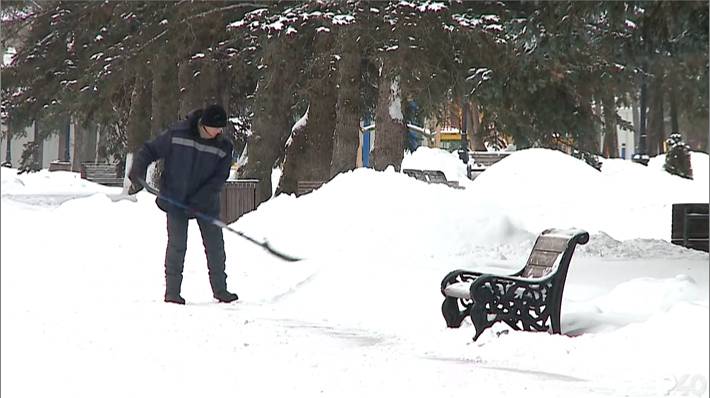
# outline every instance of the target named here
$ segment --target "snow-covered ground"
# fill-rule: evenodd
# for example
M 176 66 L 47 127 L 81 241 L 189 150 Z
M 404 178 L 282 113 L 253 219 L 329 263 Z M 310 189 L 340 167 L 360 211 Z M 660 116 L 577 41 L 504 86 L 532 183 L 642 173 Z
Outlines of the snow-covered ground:
M 113 201 L 108 195 L 121 191 L 82 181 L 76 173 L 58 172 L 17 175 L 16 170 L 1 168 L 1 393 L 2 397 L 252 396 L 391 396 L 425 397 L 462 395 L 601 396 L 708 396 L 709 321 L 708 254 L 670 245 L 671 204 L 679 202 L 708 202 L 708 154 L 692 153 L 693 182 L 663 172 L 663 157 L 653 158 L 648 168 L 623 160 L 604 160 L 602 173 L 560 152 L 536 149 L 515 152 L 472 181 L 465 180 L 465 169 L 454 154 L 422 147 L 403 161 L 404 168 L 440 169 L 467 188 L 462 190 L 423 183 L 391 170 L 379 173 L 365 168 L 340 175 L 317 191 L 299 198 L 281 195 L 241 218 L 231 226 L 304 261 L 287 263 L 226 231 L 228 285 L 241 296 L 236 304 L 219 304 L 212 300 L 198 227 L 191 221 L 183 287 L 186 306 L 162 303 L 165 218 L 147 192 L 138 193 L 136 201 Z M 440 313 L 440 280 L 450 269 L 471 267 L 506 273 L 521 268 L 538 233 L 548 227 L 581 228 L 591 232 L 590 242 L 577 250 L 570 267 L 562 307 L 562 335 L 513 331 L 496 324 L 473 343 L 473 328 L 468 319 L 460 329 L 447 329 Z

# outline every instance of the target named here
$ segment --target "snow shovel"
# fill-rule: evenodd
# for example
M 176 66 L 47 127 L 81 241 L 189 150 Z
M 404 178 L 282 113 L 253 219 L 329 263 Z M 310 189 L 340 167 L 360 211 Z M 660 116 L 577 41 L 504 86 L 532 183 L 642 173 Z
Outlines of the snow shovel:
M 273 255 L 286 261 L 294 262 L 296 261 L 300 261 L 301 259 L 282 253 L 272 248 L 266 241 L 261 242 L 245 234 L 230 227 L 225 223 L 218 219 L 203 213 L 199 212 L 180 202 L 161 194 L 160 191 L 148 185 L 146 181 L 142 179 L 138 179 L 138 181 L 148 192 L 169 203 L 177 207 L 181 208 L 190 212 L 196 216 L 216 226 L 231 232 L 263 248 Z

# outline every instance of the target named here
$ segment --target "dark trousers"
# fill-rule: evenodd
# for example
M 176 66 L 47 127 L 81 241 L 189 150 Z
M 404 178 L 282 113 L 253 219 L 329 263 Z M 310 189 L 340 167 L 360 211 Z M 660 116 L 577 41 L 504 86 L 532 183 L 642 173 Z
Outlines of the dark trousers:
M 187 247 L 188 217 L 181 212 L 167 212 L 167 224 L 168 240 L 165 261 L 166 295 L 180 295 L 183 267 Z M 196 218 L 201 232 L 208 266 L 209 278 L 213 294 L 227 290 L 226 281 L 225 264 L 226 258 L 222 230 L 209 222 Z

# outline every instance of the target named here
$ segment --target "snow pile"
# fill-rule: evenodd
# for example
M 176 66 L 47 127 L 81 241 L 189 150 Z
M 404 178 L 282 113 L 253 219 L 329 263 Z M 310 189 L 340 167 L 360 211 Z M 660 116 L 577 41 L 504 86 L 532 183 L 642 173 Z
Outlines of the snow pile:
M 281 195 L 261 205 L 257 212 L 245 216 L 236 223 L 239 228 L 282 245 L 286 249 L 308 256 L 349 251 L 357 241 L 368 240 L 355 255 L 383 251 L 402 256 L 417 257 L 445 253 L 452 255 L 470 252 L 475 247 L 527 244 L 541 231 L 550 227 L 583 229 L 601 236 L 604 243 L 593 241 L 587 251 L 617 256 L 641 256 L 659 240 L 670 241 L 671 204 L 679 202 L 708 202 L 708 181 L 682 179 L 650 166 L 646 167 L 626 161 L 605 160 L 601 173 L 580 160 L 557 151 L 538 149 L 518 151 L 492 166 L 474 181 L 465 180 L 465 167 L 456 154 L 437 149 L 420 148 L 404 159 L 402 168 L 442 170 L 450 180 L 458 179 L 466 189 L 458 190 L 437 184 L 427 184 L 391 170 L 379 173 L 369 169 L 360 169 L 339 175 L 319 189 L 298 199 L 293 196 Z M 650 256 L 675 255 L 685 249 L 661 244 Z M 623 239 L 646 239 L 617 250 Z M 306 224 L 313 233 L 307 235 L 300 232 Z M 707 159 L 707 155 L 694 153 L 694 158 Z M 280 222 L 277 230 L 268 227 Z M 703 169 L 698 166 L 698 174 L 703 176 Z
M 303 256 L 318 256 L 352 252 L 353 247 L 360 246 L 362 255 L 367 256 L 371 253 L 390 253 L 395 256 L 415 257 L 428 256 L 441 252 L 453 254 L 467 252 L 474 246 L 485 246 L 531 238 L 529 234 L 517 227 L 504 215 L 491 217 L 476 210 L 462 214 L 462 210 L 484 206 L 489 212 L 498 213 L 495 203 L 486 203 L 465 193 L 439 184 L 428 184 L 391 170 L 380 173 L 369 169 L 359 169 L 337 176 L 318 190 L 297 199 L 294 195 L 281 195 L 261 205 L 257 211 L 246 215 L 236 222 L 236 227 L 260 237 L 267 238 L 284 249 L 298 253 Z M 308 228 L 309 234 L 302 233 L 303 228 Z M 280 225 L 275 231 L 271 225 Z M 360 245 L 364 240 L 368 244 Z
M 115 192 L 116 188 L 105 187 L 80 178 L 79 173 L 60 171 L 50 172 L 45 169 L 38 172 L 19 174 L 17 170 L 3 167 L 1 171 L 2 195 L 41 195 L 74 194 L 78 193 L 91 194 L 98 192 Z
M 402 162 L 401 169 L 408 169 L 440 170 L 444 173 L 449 181 L 457 181 L 462 185 L 472 183 L 467 177 L 466 165 L 458 158 L 457 153 L 450 153 L 444 150 L 433 148 L 423 147 L 419 147 L 415 152 L 406 155 Z

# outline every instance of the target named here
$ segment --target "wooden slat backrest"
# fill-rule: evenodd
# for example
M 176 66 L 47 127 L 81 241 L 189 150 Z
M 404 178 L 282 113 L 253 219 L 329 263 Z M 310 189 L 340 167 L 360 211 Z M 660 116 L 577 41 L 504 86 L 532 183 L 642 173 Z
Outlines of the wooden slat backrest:
M 442 171 L 436 170 L 425 170 L 423 171 L 427 178 L 429 182 L 439 183 L 443 183 L 447 182 L 446 176 L 445 175 Z
M 83 174 L 85 178 L 100 177 L 113 177 L 115 178 L 121 175 L 116 164 L 103 164 L 89 163 L 85 163 L 81 165 Z
M 511 152 L 483 152 L 477 151 L 472 153 L 473 163 L 488 167 L 494 164 L 508 156 Z
M 298 181 L 297 184 L 297 193 L 299 196 L 303 194 L 309 193 L 314 190 L 320 188 L 324 183 L 324 181 Z
M 413 177 L 419 180 L 423 181 L 427 181 L 427 179 L 423 171 L 422 170 L 414 169 L 403 169 L 402 172 L 411 177 Z
M 551 273 L 557 264 L 562 253 L 568 248 L 571 237 L 551 236 L 540 235 L 537 240 L 526 265 L 521 274 L 522 277 L 531 278 L 540 278 L 546 276 Z

